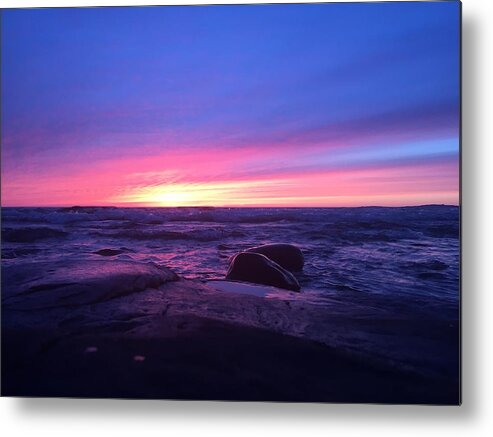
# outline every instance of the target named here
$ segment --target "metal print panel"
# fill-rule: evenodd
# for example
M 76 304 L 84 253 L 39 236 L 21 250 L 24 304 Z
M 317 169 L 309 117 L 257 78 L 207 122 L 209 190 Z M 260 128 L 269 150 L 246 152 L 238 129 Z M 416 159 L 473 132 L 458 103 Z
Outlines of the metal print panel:
M 2 151 L 2 396 L 381 403 L 460 404 L 460 243 L 459 239 L 460 45 L 460 2 L 444 1 L 213 6 L 7 9 L 1 10 Z

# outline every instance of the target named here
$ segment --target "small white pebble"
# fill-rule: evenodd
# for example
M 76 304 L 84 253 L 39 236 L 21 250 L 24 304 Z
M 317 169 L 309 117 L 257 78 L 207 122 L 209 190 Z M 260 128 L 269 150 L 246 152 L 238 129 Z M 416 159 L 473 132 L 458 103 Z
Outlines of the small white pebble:
M 93 346 L 92 346 L 85 348 L 85 353 L 94 353 L 98 351 L 98 348 Z
M 137 355 L 136 355 L 133 357 L 134 361 L 139 362 L 143 362 L 145 360 L 145 356 Z

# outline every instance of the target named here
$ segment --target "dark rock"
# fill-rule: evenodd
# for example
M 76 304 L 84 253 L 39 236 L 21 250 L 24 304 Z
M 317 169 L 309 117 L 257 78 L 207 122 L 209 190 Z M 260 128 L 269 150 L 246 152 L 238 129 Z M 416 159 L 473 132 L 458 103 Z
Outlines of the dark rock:
M 102 249 L 92 253 L 97 254 L 103 256 L 115 256 L 120 254 L 124 252 L 124 250 L 116 249 Z
M 292 271 L 300 271 L 303 269 L 304 261 L 303 253 L 298 247 L 288 244 L 270 244 L 256 247 L 247 250 L 246 252 L 258 253 L 264 255 L 285 269 Z
M 300 285 L 294 276 L 275 262 L 263 255 L 258 253 L 247 252 L 243 252 L 236 255 L 232 260 L 225 279 L 242 281 L 265 285 L 273 286 L 289 290 L 296 291 L 300 291 Z

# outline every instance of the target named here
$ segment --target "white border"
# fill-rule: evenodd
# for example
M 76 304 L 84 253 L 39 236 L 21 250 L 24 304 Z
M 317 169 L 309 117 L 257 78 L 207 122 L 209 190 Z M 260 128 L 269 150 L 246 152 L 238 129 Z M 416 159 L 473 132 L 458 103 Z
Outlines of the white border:
M 493 101 L 492 89 L 493 63 L 491 54 L 493 45 L 492 0 L 463 0 L 463 177 L 462 181 L 463 233 L 463 406 L 453 407 L 293 404 L 196 402 L 99 400 L 33 399 L 0 399 L 0 432 L 9 437 L 35 435 L 85 437 L 96 435 L 141 437 L 145 435 L 250 437 L 268 435 L 276 437 L 349 436 L 401 437 L 422 435 L 473 436 L 490 435 L 493 422 L 492 376 L 493 372 L 493 288 L 491 283 L 493 219 L 492 215 L 493 163 L 492 113 L 489 102 Z M 185 0 L 135 1 L 0 0 L 0 7 L 191 4 Z M 253 0 L 227 1 L 217 0 L 213 3 L 258 3 Z M 206 0 L 192 0 L 196 4 L 208 4 Z

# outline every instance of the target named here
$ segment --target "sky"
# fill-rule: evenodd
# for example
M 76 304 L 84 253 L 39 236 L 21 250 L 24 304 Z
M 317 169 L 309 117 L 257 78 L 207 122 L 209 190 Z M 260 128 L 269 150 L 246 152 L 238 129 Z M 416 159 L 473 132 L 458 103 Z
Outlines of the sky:
M 1 106 L 1 206 L 56 206 L 91 205 L 142 206 L 281 206 L 322 207 L 381 205 L 459 204 L 459 2 L 348 3 L 339 4 L 27 9 L 2 10 L 1 22 Z

